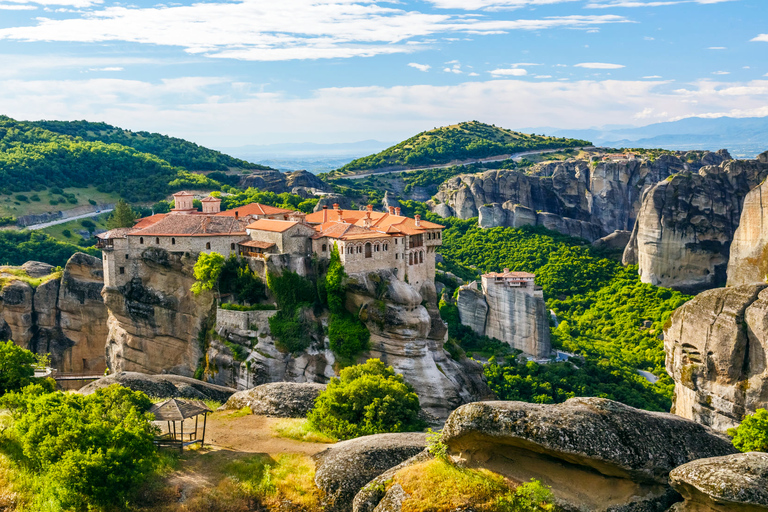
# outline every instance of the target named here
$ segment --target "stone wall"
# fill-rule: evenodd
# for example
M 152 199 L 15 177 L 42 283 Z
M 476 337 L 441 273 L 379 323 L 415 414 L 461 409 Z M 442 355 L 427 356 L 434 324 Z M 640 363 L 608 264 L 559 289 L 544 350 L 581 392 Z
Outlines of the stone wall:
M 251 326 L 256 325 L 268 325 L 268 319 L 277 314 L 277 310 L 238 311 L 226 310 L 221 308 L 217 308 L 216 319 L 216 326 L 217 330 L 222 329 L 231 329 L 250 330 Z

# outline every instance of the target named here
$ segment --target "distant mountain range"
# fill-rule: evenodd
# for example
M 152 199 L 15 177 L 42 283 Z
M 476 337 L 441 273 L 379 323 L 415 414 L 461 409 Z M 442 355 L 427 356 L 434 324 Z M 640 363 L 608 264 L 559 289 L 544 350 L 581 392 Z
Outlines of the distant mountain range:
M 531 130 L 537 133 L 544 133 L 555 136 L 588 139 L 598 146 L 660 148 L 676 150 L 695 149 L 715 150 L 725 148 L 729 150 L 734 157 L 752 158 L 768 149 L 768 117 L 756 118 L 706 118 L 694 117 L 672 122 L 659 123 L 641 127 L 630 127 L 610 126 L 598 129 L 576 130 L 565 130 L 554 128 L 535 128 Z

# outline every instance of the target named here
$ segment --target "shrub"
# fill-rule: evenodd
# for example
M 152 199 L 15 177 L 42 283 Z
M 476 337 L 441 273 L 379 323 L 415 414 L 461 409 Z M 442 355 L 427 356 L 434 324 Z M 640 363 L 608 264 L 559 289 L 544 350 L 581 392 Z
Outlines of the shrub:
M 225 294 L 234 294 L 240 302 L 254 303 L 266 298 L 265 290 L 265 286 L 261 279 L 252 272 L 244 259 L 238 259 L 235 255 L 231 255 L 224 263 L 219 278 L 219 285 L 220 293 Z
M 225 310 L 238 311 L 262 311 L 277 310 L 276 306 L 271 304 L 240 305 L 236 304 L 228 303 L 223 303 L 220 307 Z
M 331 252 L 329 265 L 325 280 L 325 288 L 329 309 L 331 314 L 328 330 L 330 348 L 335 354 L 343 359 L 351 360 L 355 356 L 369 347 L 370 333 L 361 320 L 347 311 L 344 306 L 346 292 L 344 282 L 346 276 L 337 246 L 334 242 Z
M 216 286 L 224 264 L 224 258 L 221 254 L 214 252 L 209 253 L 201 253 L 198 257 L 193 270 L 196 281 L 191 287 L 191 291 L 197 296 L 205 290 L 211 290 Z
M 270 329 L 277 342 L 278 347 L 293 353 L 306 349 L 310 344 L 313 327 L 301 311 L 310 307 L 317 301 L 316 287 L 308 280 L 291 271 L 285 271 L 280 275 L 267 273 L 267 285 L 274 296 L 280 311 L 269 319 Z
M 94 206 L 98 205 L 96 201 L 92 199 L 88 199 L 88 203 Z
M 16 200 L 22 202 L 28 202 L 29 200 L 29 199 L 26 195 L 22 194 L 18 194 L 14 196 Z
M 30 196 L 30 200 L 33 201 L 37 202 L 41 201 L 41 200 L 38 194 L 34 194 Z
M 759 409 L 752 415 L 747 415 L 739 426 L 728 430 L 728 434 L 733 438 L 733 445 L 742 452 L 758 451 L 763 452 L 768 452 L 768 410 L 764 409 Z
M 43 383 L 46 388 L 54 388 L 40 379 L 34 378 L 34 368 L 39 362 L 41 358 L 30 351 L 17 346 L 13 341 L 7 341 L 5 342 L 0 342 L 0 394 L 19 390 L 33 383 Z
M 70 238 L 72 235 L 71 231 L 69 229 L 65 229 L 62 231 L 62 235 L 67 238 Z
M 92 221 L 88 219 L 83 219 L 80 224 L 86 229 L 90 231 L 92 231 L 96 228 L 96 224 Z
M 418 397 L 411 386 L 404 382 L 402 375 L 396 374 L 392 367 L 386 367 L 379 359 L 369 359 L 365 364 L 348 367 L 342 370 L 339 378 L 333 378 L 325 391 L 320 394 L 316 400 L 314 409 L 309 413 L 308 418 L 312 426 L 328 435 L 341 439 L 346 439 L 379 433 L 416 431 L 424 428 L 424 423 L 418 416 L 420 408 Z

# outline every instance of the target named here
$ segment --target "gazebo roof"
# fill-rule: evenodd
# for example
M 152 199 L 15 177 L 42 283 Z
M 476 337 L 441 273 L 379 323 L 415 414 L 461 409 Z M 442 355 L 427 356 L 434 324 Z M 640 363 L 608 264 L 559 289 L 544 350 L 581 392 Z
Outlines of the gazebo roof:
M 155 414 L 155 421 L 181 421 L 188 418 L 194 417 L 207 412 L 212 412 L 205 404 L 199 401 L 187 401 L 173 398 L 160 403 L 154 404 L 150 407 L 149 412 Z

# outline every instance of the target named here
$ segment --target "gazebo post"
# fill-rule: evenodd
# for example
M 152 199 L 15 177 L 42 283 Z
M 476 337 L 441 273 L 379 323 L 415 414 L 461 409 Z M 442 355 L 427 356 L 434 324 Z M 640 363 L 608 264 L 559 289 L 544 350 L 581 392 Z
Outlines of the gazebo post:
M 171 433 L 171 428 L 170 421 L 167 421 L 167 426 L 168 432 L 169 438 Z
M 174 419 L 173 424 L 173 430 L 174 440 L 177 439 L 176 426 L 176 422 Z
M 195 440 L 197 440 L 198 422 L 199 418 L 199 414 L 195 416 Z
M 184 440 L 183 442 L 184 436 L 184 427 L 183 422 L 184 424 L 184 418 L 182 417 L 180 428 L 181 438 L 182 444 L 182 448 L 183 446 Z
M 202 438 L 201 443 L 201 449 L 204 445 L 204 442 L 206 429 L 207 417 L 207 412 L 205 412 L 204 415 L 204 421 Z

